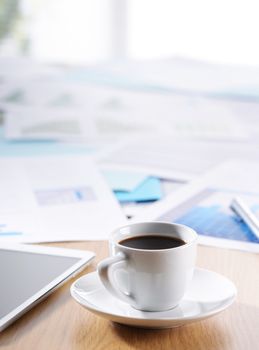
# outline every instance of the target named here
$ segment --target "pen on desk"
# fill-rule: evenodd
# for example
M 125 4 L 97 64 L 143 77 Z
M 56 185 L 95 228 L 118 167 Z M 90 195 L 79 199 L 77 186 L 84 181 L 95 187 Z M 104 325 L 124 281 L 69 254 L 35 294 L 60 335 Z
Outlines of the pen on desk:
M 259 221 L 257 218 L 250 209 L 239 197 L 235 197 L 232 201 L 230 205 L 231 210 L 241 218 L 247 225 L 256 236 L 259 240 Z

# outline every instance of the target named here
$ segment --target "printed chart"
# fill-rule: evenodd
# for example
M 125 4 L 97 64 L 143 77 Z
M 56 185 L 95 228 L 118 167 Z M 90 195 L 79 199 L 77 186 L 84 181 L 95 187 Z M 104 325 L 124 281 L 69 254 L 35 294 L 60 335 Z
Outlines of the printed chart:
M 159 220 L 179 223 L 187 225 L 196 230 L 199 235 L 215 237 L 216 238 L 222 238 L 244 242 L 259 243 L 259 239 L 254 234 L 245 223 L 236 216 L 229 207 L 231 200 L 236 196 L 240 196 L 249 206 L 255 214 L 255 215 L 259 217 L 259 194 L 253 194 L 223 190 L 224 189 L 216 189 L 208 188 L 203 190 L 176 207 L 159 217 Z

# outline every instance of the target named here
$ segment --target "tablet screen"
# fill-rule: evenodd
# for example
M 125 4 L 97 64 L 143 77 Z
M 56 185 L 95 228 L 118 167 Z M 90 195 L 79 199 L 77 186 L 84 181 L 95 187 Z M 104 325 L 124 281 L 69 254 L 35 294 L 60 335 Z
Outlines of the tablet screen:
M 34 295 L 51 282 L 80 260 L 80 258 L 63 256 L 33 253 L 31 252 L 16 251 L 0 249 L 0 319 L 8 314 Z

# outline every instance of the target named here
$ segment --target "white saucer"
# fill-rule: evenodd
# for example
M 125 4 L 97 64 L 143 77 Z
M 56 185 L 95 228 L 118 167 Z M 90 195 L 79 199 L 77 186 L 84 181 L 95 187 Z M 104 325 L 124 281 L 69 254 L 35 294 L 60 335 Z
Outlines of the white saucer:
M 223 276 L 214 272 L 203 269 L 196 268 L 190 288 L 179 305 L 175 308 L 167 311 L 159 312 L 145 312 L 137 310 L 127 304 L 112 296 L 104 287 L 100 280 L 97 272 L 90 273 L 76 280 L 71 287 L 71 295 L 77 302 L 92 312 L 100 316 L 115 322 L 137 327 L 152 328 L 167 328 L 180 326 L 210 317 L 222 311 L 232 304 L 236 295 L 236 289 L 233 283 Z

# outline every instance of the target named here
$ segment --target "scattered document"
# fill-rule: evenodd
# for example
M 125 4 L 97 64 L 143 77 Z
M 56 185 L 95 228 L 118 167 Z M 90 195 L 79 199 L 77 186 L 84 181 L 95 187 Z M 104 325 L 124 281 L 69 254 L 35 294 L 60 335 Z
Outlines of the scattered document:
M 92 98 L 92 117 L 96 124 L 96 128 L 100 136 L 106 137 L 111 136 L 117 139 L 116 133 L 124 136 L 130 136 L 138 134 L 157 134 L 158 132 L 168 134 L 174 136 L 181 136 L 193 138 L 239 140 L 247 139 L 249 135 L 235 116 L 231 108 L 223 102 L 218 101 L 214 99 L 181 96 L 174 94 L 160 94 L 158 93 L 98 88 L 100 89 L 89 89 L 88 93 Z
M 233 198 L 237 196 L 243 198 L 255 215 L 259 218 L 259 165 L 256 163 L 232 161 L 224 164 L 169 196 L 163 200 L 150 206 L 144 210 L 138 216 L 134 217 L 134 221 L 156 220 L 159 221 L 174 222 L 187 225 L 196 230 L 199 235 L 199 242 L 203 244 L 249 251 L 255 252 L 259 252 L 259 239 L 250 229 L 230 208 L 230 204 Z
M 197 95 L 221 97 L 221 98 L 252 99 L 259 100 L 259 95 L 255 93 L 259 86 L 259 69 L 256 67 L 241 65 L 217 64 L 193 59 L 177 57 L 158 60 L 126 61 L 114 64 L 112 63 L 100 67 L 99 72 L 96 71 L 96 75 L 102 76 L 103 80 L 117 86 L 121 86 L 133 88 L 144 89 L 151 91 L 157 91 L 164 92 L 169 91 L 189 95 Z
M 134 90 L 115 89 L 110 87 L 74 84 L 70 85 L 43 81 L 28 83 L 24 86 L 17 87 L 12 91 L 7 91 L 5 96 L 0 97 L 0 102 L 6 113 L 6 138 L 15 140 L 56 138 L 61 139 L 78 138 L 90 141 L 116 142 L 138 135 L 145 135 L 161 133 L 176 136 L 217 140 L 239 140 L 248 139 L 250 135 L 235 116 L 232 109 L 225 103 L 212 99 L 195 96 L 187 96 L 170 93 L 164 94 Z
M 224 161 L 235 158 L 243 160 L 259 161 L 259 144 L 257 143 L 243 141 L 238 142 L 198 140 L 193 140 L 174 137 L 156 135 L 158 136 L 145 136 L 133 138 L 129 141 L 121 143 L 115 148 L 111 152 L 103 153 L 99 160 L 102 165 L 111 166 L 118 166 L 142 171 L 161 178 L 184 180 L 189 180 L 210 170 L 211 168 L 220 164 Z
M 129 219 L 135 216 L 154 201 L 161 199 L 182 187 L 186 182 L 184 181 L 170 180 L 149 176 L 148 174 L 137 171 L 133 171 L 132 169 L 122 169 L 116 166 L 114 169 L 102 167 L 102 172 L 110 187 L 119 201 L 125 214 Z
M 140 172 L 136 172 L 124 170 L 115 170 L 107 169 L 102 171 L 103 174 L 110 187 L 113 191 L 120 191 L 129 192 L 133 191 L 143 183 L 148 177 L 148 175 Z
M 144 202 L 160 200 L 161 199 L 163 195 L 160 180 L 157 178 L 153 177 L 149 177 L 132 191 L 115 191 L 116 198 L 122 203 L 129 202 Z
M 65 156 L 53 157 L 49 156 L 37 158 L 0 158 L 0 191 L 1 195 L 0 202 L 0 241 L 33 242 L 92 240 L 106 239 L 112 230 L 118 226 L 125 224 L 126 220 L 118 203 L 109 189 L 104 179 L 99 173 L 90 159 L 85 156 Z
M 46 141 L 42 142 L 38 140 L 16 141 L 9 141 L 4 138 L 4 130 L 0 125 L 0 157 L 14 157 L 35 156 L 62 155 L 87 155 L 100 150 L 95 147 L 95 148 L 84 143 L 78 143 L 55 141 Z
M 97 137 L 94 125 L 88 111 L 84 109 L 66 108 L 62 107 L 57 109 L 53 108 L 45 108 L 36 106 L 28 107 L 18 106 L 20 107 L 9 106 L 5 113 L 5 137 L 9 140 L 53 140 L 76 141 L 82 140 L 88 143 L 94 143 Z

